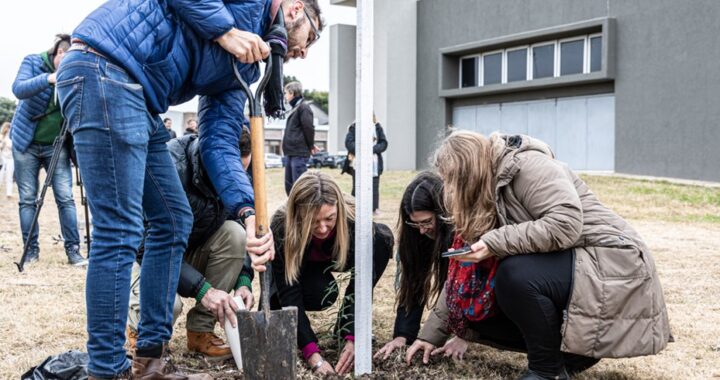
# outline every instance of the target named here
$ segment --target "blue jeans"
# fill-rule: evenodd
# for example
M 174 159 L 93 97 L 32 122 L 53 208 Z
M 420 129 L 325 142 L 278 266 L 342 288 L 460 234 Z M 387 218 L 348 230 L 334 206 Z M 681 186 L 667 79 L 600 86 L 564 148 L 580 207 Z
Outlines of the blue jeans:
M 15 174 L 19 192 L 19 212 L 23 241 L 27 241 L 30 247 L 37 249 L 38 245 L 38 238 L 39 222 L 31 233 L 29 231 L 36 208 L 35 202 L 39 191 L 39 173 L 42 166 L 47 172 L 53 153 L 53 146 L 32 143 L 24 153 L 13 148 L 13 158 L 15 165 Z M 72 175 L 68 153 L 68 149 L 64 148 L 61 152 L 52 180 L 51 185 L 58 209 L 61 229 L 66 251 L 73 246 L 79 246 L 79 235 L 77 225 L 77 214 L 72 192 Z M 28 234 L 30 234 L 30 240 L 28 241 Z
M 59 69 L 57 88 L 63 113 L 72 132 L 79 165 L 86 189 L 94 225 L 87 277 L 86 296 L 89 364 L 88 374 L 98 377 L 112 377 L 123 372 L 130 366 L 124 348 L 132 266 L 143 235 L 143 216 L 147 219 L 149 226 L 141 272 L 140 316 L 138 348 L 148 348 L 169 342 L 172 332 L 173 307 L 181 263 L 193 219 L 189 205 L 165 142 L 169 140 L 169 135 L 158 115 L 151 115 L 146 106 L 142 86 L 134 82 L 124 69 L 93 53 L 82 51 L 69 51 Z
M 286 156 L 285 165 L 285 190 L 287 195 L 289 195 L 291 189 L 296 180 L 304 173 L 307 171 L 307 162 L 309 159 L 308 157 L 294 156 Z

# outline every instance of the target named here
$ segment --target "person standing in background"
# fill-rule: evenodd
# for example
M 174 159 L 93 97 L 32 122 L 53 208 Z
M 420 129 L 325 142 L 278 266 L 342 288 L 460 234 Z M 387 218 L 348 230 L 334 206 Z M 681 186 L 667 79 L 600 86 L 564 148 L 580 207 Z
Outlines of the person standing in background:
M 384 169 L 384 164 L 382 154 L 386 151 L 388 143 L 382 126 L 377 120 L 376 116 L 373 113 L 373 122 L 375 126 L 373 136 L 373 213 L 376 217 L 380 215 L 379 206 L 379 181 Z M 352 167 L 355 155 L 355 123 L 352 123 L 348 129 L 345 140 L 345 146 L 348 152 L 348 158 L 342 172 L 349 172 L 352 176 L 352 195 L 355 196 L 355 171 Z
M 314 136 L 315 132 L 313 123 L 314 115 L 312 110 L 308 105 L 304 103 L 302 84 L 296 81 L 286 84 L 285 89 L 285 98 L 292 108 L 287 119 L 282 144 L 283 153 L 286 158 L 285 163 L 285 192 L 289 195 L 291 189 L 296 180 L 307 171 L 307 163 L 310 156 L 319 150 L 314 145 Z
M 29 54 L 23 61 L 12 87 L 13 94 L 20 100 L 12 122 L 11 133 L 13 156 L 19 195 L 19 210 L 23 241 L 30 245 L 26 262 L 31 263 L 39 260 L 38 224 L 33 231 L 29 231 L 37 207 L 38 183 L 40 168 L 48 169 L 54 150 L 53 143 L 61 131 L 63 120 L 57 100 L 55 89 L 57 68 L 70 46 L 70 36 L 66 34 L 58 34 L 51 48 L 39 54 Z M 58 210 L 65 249 L 69 264 L 75 266 L 87 265 L 87 261 L 79 252 L 79 235 L 77 225 L 77 214 L 72 192 L 72 174 L 70 164 L 70 148 L 62 147 L 52 181 L 52 187 Z
M 172 119 L 168 118 L 163 119 L 163 121 L 165 127 L 168 131 L 170 135 L 171 139 L 176 138 L 177 138 L 177 134 L 176 133 L 172 128 L 172 123 L 173 125 Z
M 184 134 L 184 135 L 193 134 L 197 134 L 198 132 L 198 127 L 197 120 L 192 118 L 187 120 L 186 124 L 186 128 Z
M 4 122 L 0 128 L 0 161 L 2 164 L 2 168 L 0 171 L 0 183 L 4 183 L 6 187 L 6 198 L 10 199 L 12 195 L 14 164 L 12 153 L 12 142 L 10 135 L 11 124 L 8 122 Z

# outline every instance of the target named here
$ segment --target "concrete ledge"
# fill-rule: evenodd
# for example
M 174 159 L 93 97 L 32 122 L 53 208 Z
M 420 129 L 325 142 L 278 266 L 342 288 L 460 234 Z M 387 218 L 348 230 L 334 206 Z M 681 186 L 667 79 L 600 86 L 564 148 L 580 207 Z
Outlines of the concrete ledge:
M 707 188 L 720 189 L 720 182 L 715 182 L 695 180 L 680 179 L 676 178 L 639 175 L 628 174 L 605 171 L 575 171 L 576 173 L 584 175 L 593 176 L 615 177 L 627 179 L 648 181 L 653 182 L 665 182 L 673 184 L 691 186 L 703 187 Z

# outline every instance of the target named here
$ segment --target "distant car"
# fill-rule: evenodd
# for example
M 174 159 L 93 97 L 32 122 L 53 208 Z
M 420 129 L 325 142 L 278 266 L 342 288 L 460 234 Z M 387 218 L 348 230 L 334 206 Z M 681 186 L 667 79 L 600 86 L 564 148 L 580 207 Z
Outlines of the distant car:
M 307 167 L 318 168 L 320 168 L 324 166 L 325 159 L 329 156 L 328 152 L 324 151 L 319 151 L 321 152 L 316 153 L 309 158 L 307 163 Z
M 282 157 L 276 154 L 270 153 L 265 153 L 265 168 L 280 168 L 284 166 L 283 163 Z
M 347 151 L 340 151 L 335 157 L 335 162 L 336 168 L 341 168 L 344 166 L 345 162 L 347 159 Z

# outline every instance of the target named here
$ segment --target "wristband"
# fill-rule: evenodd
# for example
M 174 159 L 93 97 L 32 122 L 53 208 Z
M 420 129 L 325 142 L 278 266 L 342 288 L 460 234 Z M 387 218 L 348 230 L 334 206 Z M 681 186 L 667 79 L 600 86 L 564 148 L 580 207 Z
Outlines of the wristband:
M 314 372 L 322 366 L 325 362 L 323 358 L 321 358 L 317 363 L 312 366 L 312 371 Z
M 245 222 L 248 217 L 255 215 L 255 210 L 251 208 L 245 208 L 239 212 L 239 218 L 243 224 L 246 224 L 246 222 Z
M 205 295 L 211 288 L 212 287 L 211 284 L 206 281 L 203 285 L 198 293 L 195 298 L 197 302 L 199 302 L 200 303 L 202 299 Z

